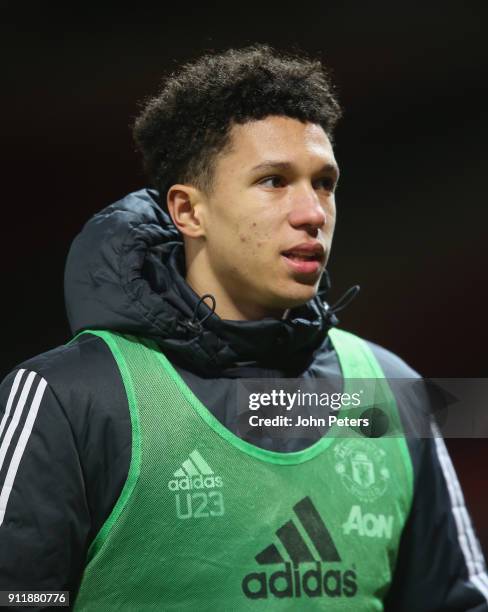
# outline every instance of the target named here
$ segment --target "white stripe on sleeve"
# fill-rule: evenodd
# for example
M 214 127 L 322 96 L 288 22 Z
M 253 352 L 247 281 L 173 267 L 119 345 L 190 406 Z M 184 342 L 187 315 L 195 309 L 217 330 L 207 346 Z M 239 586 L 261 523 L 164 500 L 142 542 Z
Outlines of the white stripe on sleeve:
M 19 465 L 32 430 L 47 384 L 45 379 L 41 378 L 30 406 L 27 417 L 19 437 L 13 454 L 11 459 L 3 486 L 0 492 L 0 527 L 3 522 L 8 501 Z M 32 374 L 34 377 L 34 373 L 31 373 L 24 387 L 19 405 L 23 397 L 25 404 L 25 399 L 32 384 L 32 379 L 28 380 Z M 26 393 L 23 393 L 28 386 Z
M 0 439 L 10 413 L 12 404 L 21 380 L 22 376 L 25 371 L 24 369 L 20 369 L 17 373 L 13 382 L 7 402 L 5 412 L 2 419 L 0 423 Z
M 488 603 L 488 577 L 486 573 L 483 555 L 474 531 L 465 503 L 464 496 L 453 465 L 441 434 L 436 424 L 432 422 L 432 430 L 438 457 L 448 489 L 460 547 L 463 554 L 468 571 L 469 580 L 481 593 Z
M 11 441 L 20 420 L 23 410 L 35 376 L 35 372 L 30 372 L 24 384 L 12 418 L 8 428 L 7 429 L 5 436 L 0 445 L 0 470 L 2 469 L 3 463 Z

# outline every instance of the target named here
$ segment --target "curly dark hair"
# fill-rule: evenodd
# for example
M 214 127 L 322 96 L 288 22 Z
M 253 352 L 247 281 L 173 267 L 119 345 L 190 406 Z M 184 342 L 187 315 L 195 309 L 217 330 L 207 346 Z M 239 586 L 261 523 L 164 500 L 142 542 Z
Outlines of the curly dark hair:
M 159 94 L 146 102 L 134 123 L 133 134 L 138 149 L 143 155 L 145 169 L 152 186 L 159 190 L 162 204 L 166 205 L 166 192 L 174 183 L 191 183 L 206 191 L 211 190 L 213 162 L 229 143 L 232 123 L 240 124 L 274 115 L 285 116 L 321 125 L 330 138 L 341 112 L 334 89 L 326 70 L 320 61 L 278 52 L 267 45 L 254 45 L 239 49 L 230 49 L 222 53 L 205 55 L 183 66 L 165 80 Z

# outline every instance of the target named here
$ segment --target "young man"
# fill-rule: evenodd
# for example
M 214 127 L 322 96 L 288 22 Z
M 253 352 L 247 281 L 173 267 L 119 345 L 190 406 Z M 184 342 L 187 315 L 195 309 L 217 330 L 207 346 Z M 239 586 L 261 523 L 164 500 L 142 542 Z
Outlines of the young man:
M 339 173 L 330 139 L 340 111 L 328 78 L 320 63 L 281 55 L 259 46 L 201 58 L 167 79 L 159 95 L 148 102 L 133 130 L 153 187 L 133 193 L 94 216 L 75 240 L 66 267 L 66 305 L 75 340 L 18 366 L 1 386 L 0 461 L 0 590 L 69 590 L 76 610 L 363 610 L 426 611 L 487 609 L 488 577 L 454 471 L 441 438 L 408 438 L 401 434 L 418 411 L 428 409 L 426 398 L 407 394 L 397 397 L 384 384 L 381 408 L 398 435 L 367 437 L 368 429 L 349 427 L 326 434 L 317 427 L 297 435 L 274 435 L 272 427 L 254 427 L 238 407 L 236 384 L 248 379 L 338 380 L 343 390 L 351 379 L 419 379 L 418 374 L 389 351 L 334 328 L 338 321 L 321 296 L 327 288 L 326 268 L 335 224 L 335 190 Z M 310 416 L 303 406 L 295 409 L 298 417 Z

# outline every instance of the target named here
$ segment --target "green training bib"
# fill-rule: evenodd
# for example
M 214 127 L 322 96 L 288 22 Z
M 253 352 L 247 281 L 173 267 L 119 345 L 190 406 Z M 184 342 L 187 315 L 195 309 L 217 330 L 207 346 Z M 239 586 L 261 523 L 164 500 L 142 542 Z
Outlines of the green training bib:
M 307 449 L 289 454 L 265 450 L 246 442 L 224 427 L 191 391 L 159 349 L 147 340 L 104 331 L 88 331 L 106 341 L 120 370 L 128 398 L 132 428 L 132 456 L 127 480 L 112 512 L 91 545 L 74 609 L 78 611 L 222 611 L 345 610 L 353 612 L 380 610 L 392 579 L 400 538 L 410 508 L 412 496 L 412 466 L 404 436 L 369 438 L 349 429 L 347 437 L 334 429 Z M 397 406 L 381 369 L 365 341 L 338 329 L 329 331 L 344 377 L 345 391 L 349 379 L 382 379 L 382 404 L 394 429 L 401 431 Z

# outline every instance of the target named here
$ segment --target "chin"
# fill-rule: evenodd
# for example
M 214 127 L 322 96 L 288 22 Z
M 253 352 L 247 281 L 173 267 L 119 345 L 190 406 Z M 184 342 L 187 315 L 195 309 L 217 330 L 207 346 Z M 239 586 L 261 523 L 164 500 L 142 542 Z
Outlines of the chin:
M 275 307 L 283 308 L 287 309 L 297 307 L 305 304 L 309 301 L 314 298 L 317 293 L 317 286 L 308 286 L 302 285 L 300 289 L 292 292 L 284 293 L 276 297 Z

